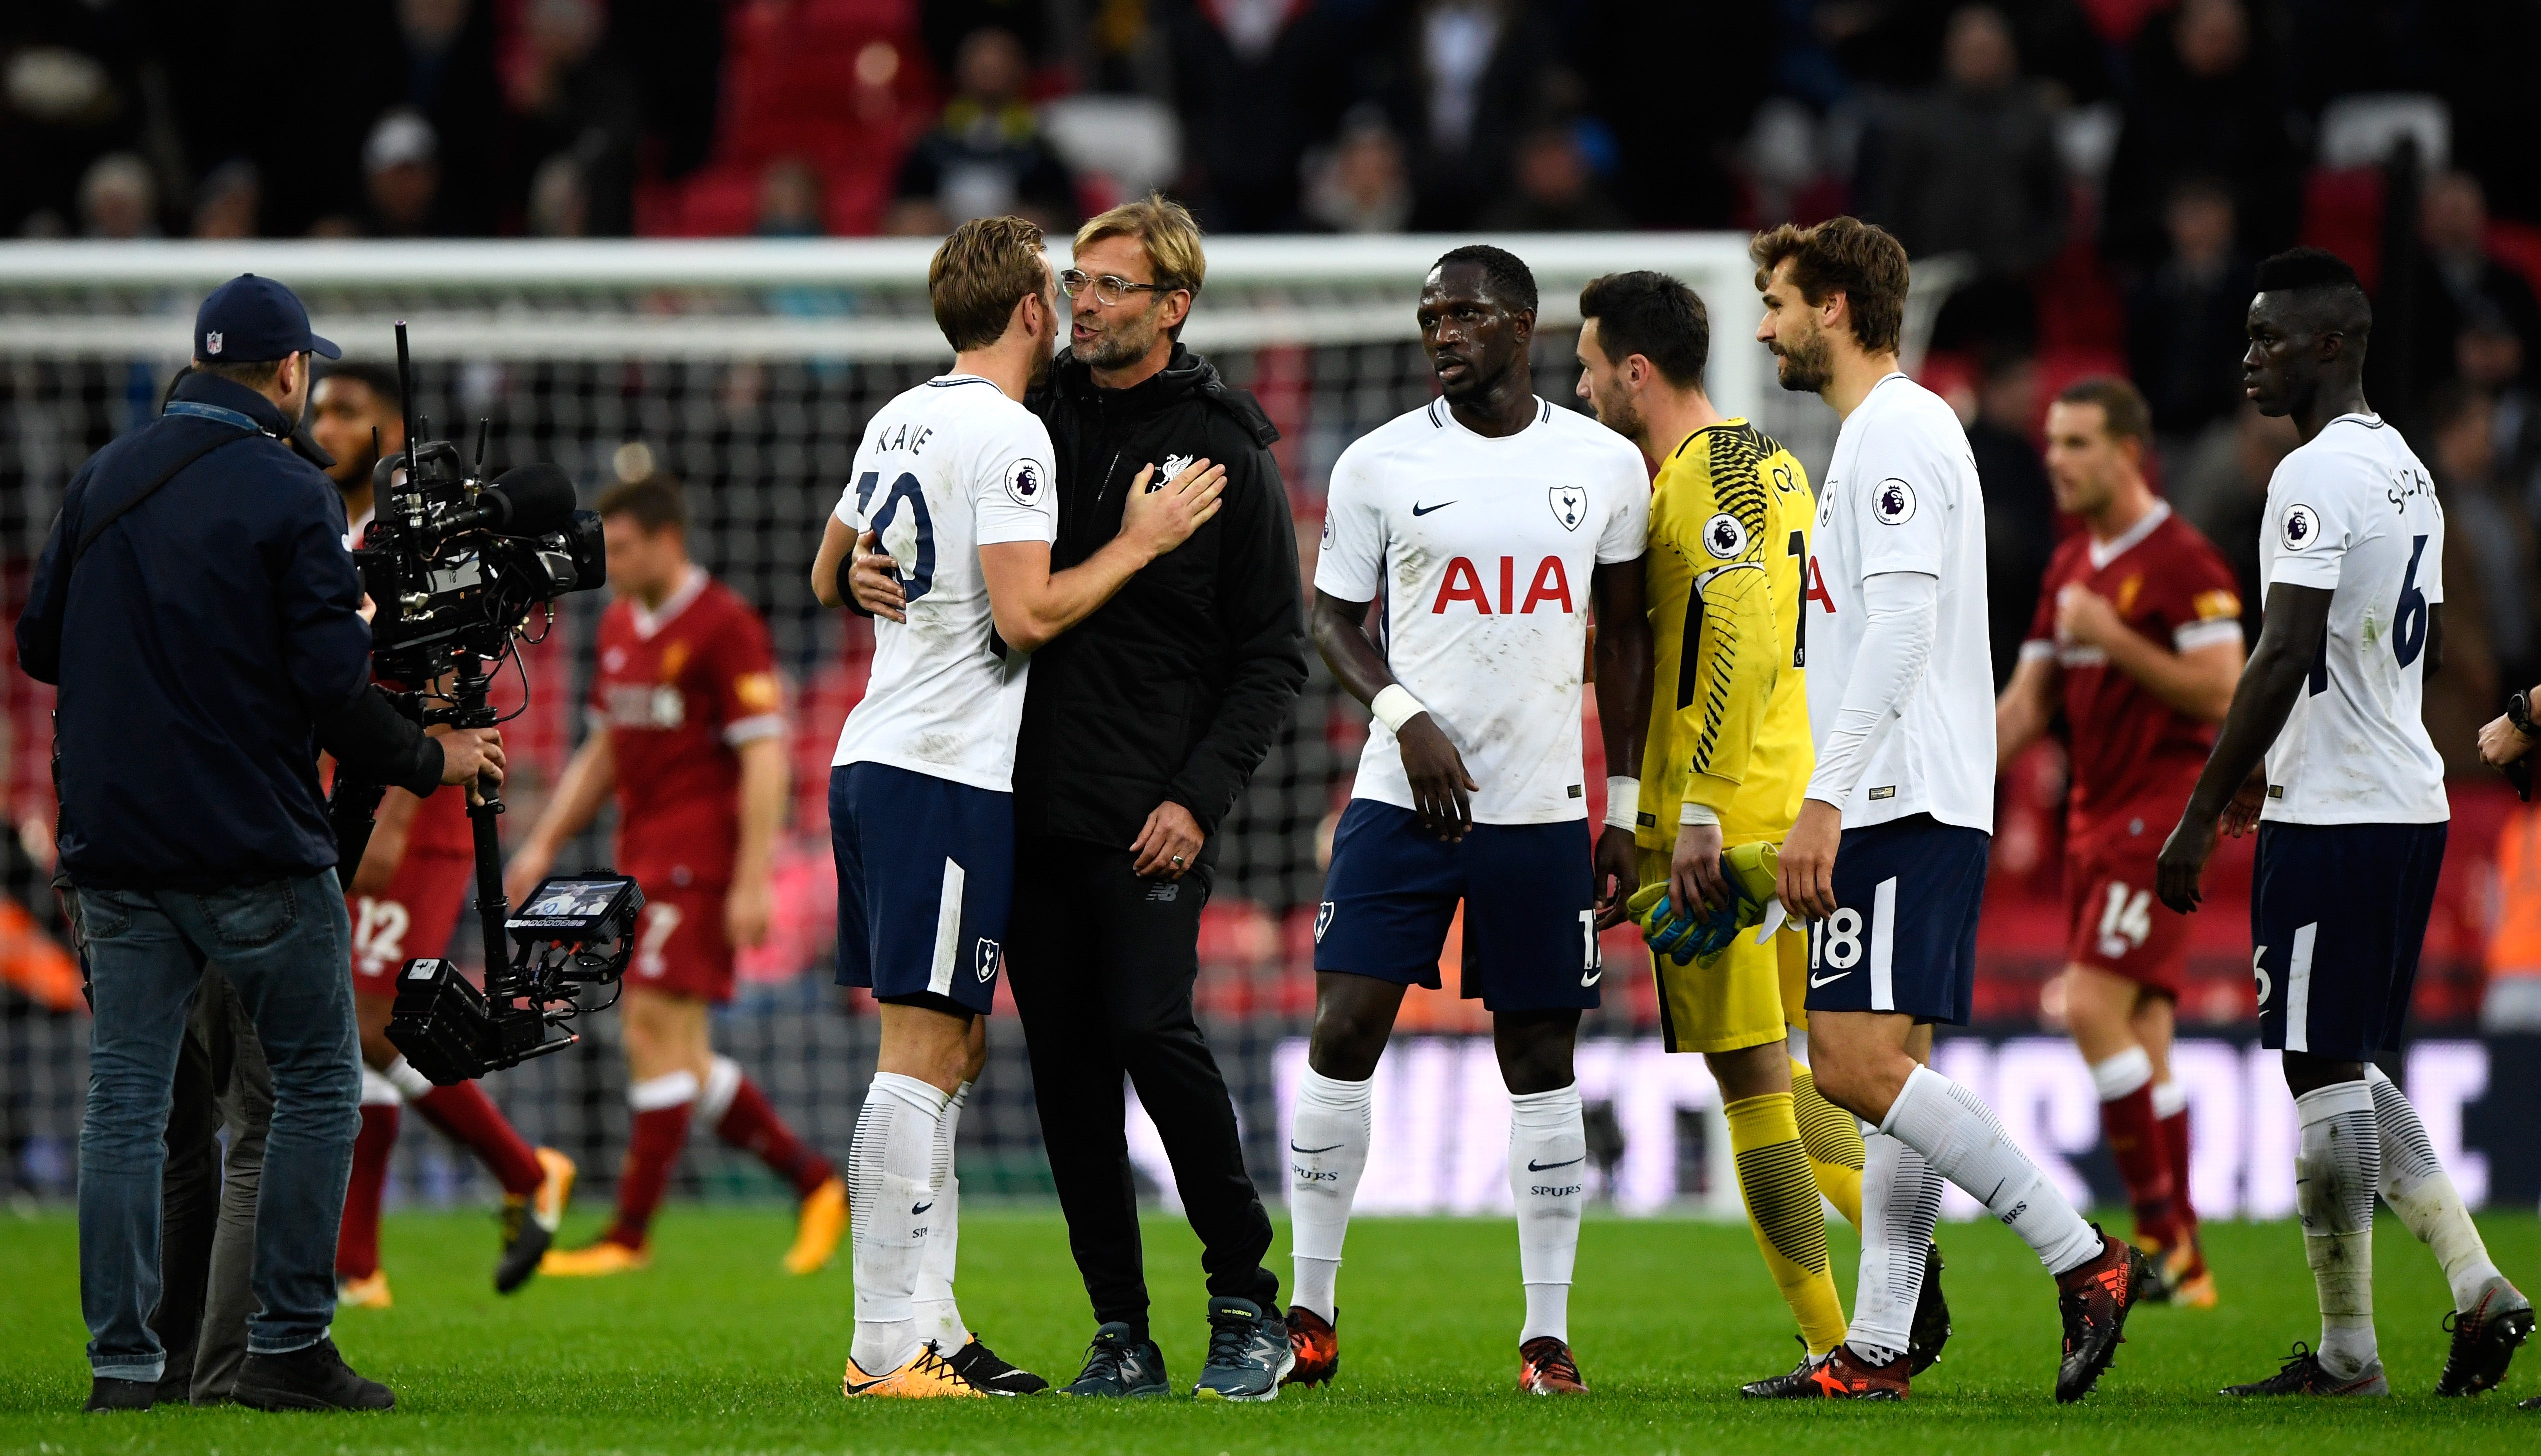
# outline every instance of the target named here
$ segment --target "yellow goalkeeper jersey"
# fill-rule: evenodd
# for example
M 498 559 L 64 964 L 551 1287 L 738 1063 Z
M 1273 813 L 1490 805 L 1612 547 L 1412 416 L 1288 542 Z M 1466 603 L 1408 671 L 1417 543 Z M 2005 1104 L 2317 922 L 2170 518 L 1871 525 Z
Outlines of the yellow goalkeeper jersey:
M 1815 503 L 1804 469 L 1787 451 L 1741 418 L 1690 435 L 1660 469 L 1654 487 L 1645 559 L 1646 602 L 1653 638 L 1652 705 L 1643 761 L 1636 840 L 1646 850 L 1672 849 L 1686 799 L 1711 806 L 1720 819 L 1725 845 L 1781 840 L 1795 819 L 1815 762 L 1804 681 L 1803 595 Z

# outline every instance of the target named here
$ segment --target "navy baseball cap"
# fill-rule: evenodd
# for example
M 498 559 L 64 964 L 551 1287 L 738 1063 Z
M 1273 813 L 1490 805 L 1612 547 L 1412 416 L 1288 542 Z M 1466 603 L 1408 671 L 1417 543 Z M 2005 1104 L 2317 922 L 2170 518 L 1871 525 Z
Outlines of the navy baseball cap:
M 209 294 L 198 311 L 194 331 L 194 358 L 212 363 L 276 361 L 298 352 L 313 352 L 330 360 L 342 357 L 337 345 L 312 332 L 307 311 L 295 294 L 280 282 L 245 273 Z

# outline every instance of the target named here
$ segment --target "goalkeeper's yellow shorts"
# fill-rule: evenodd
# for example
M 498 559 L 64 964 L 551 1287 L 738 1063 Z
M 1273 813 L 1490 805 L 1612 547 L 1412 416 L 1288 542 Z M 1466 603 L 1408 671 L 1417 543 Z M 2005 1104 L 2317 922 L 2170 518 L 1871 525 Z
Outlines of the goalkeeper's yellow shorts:
M 1741 932 L 1725 953 L 1707 967 L 1698 962 L 1680 966 L 1667 956 L 1652 955 L 1663 1036 L 1670 1052 L 1724 1053 L 1784 1039 L 1787 1024 L 1805 1026 L 1806 939 L 1796 923 L 1789 923 L 1766 944 L 1758 945 L 1754 929 Z M 1668 852 L 1643 849 L 1639 869 L 1643 884 L 1666 880 L 1672 862 Z

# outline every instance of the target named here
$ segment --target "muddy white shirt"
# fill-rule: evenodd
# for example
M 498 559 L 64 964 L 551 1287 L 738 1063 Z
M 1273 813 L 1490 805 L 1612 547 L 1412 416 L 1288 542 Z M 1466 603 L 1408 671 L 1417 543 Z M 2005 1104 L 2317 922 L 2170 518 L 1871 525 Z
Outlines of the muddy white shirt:
M 1442 399 L 1380 427 L 1346 450 L 1334 469 L 1315 586 L 1349 602 L 1384 598 L 1384 650 L 1393 673 L 1457 746 L 1480 789 L 1471 803 L 1477 823 L 1555 823 L 1586 817 L 1582 745 L 1582 690 L 1593 570 L 1639 559 L 1645 547 L 1650 489 L 1648 472 L 1635 447 L 1591 418 L 1539 399 L 1536 420 L 1516 435 L 1491 440 L 1462 426 Z M 1380 722 L 1371 724 L 1352 796 L 1415 808 L 1395 734 Z

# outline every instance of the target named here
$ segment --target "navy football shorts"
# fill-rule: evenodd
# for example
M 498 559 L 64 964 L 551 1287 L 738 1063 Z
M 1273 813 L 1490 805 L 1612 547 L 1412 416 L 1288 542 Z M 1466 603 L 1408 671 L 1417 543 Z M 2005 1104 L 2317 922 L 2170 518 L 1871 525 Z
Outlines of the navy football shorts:
M 991 1008 L 1013 890 L 1015 842 L 1012 796 L 869 761 L 833 767 L 830 807 L 838 889 L 837 984 L 870 988 L 877 1000 L 985 1015 Z
M 1341 818 L 1316 930 L 1316 969 L 1440 989 L 1439 959 L 1460 899 L 1465 907 L 1461 994 L 1496 1011 L 1596 1007 L 1603 971 L 1595 924 L 1592 850 L 1586 819 L 1524 825 L 1476 824 L 1459 843 L 1447 843 L 1423 828 L 1415 811 L 1372 799 L 1352 798 Z
M 1978 829 L 1942 823 L 1924 813 L 1888 822 L 1843 831 L 1833 875 L 1838 911 L 1809 927 L 1808 1011 L 1891 1011 L 1912 1014 L 1918 1021 L 1965 1025 L 1972 1014 L 1977 936 L 1992 836 Z
M 2446 844 L 2447 823 L 2317 825 L 2264 821 L 2260 828 L 2252 903 L 2253 967 L 2264 1047 L 2339 1060 L 2367 1061 L 2397 1040 L 2406 1016 Z

